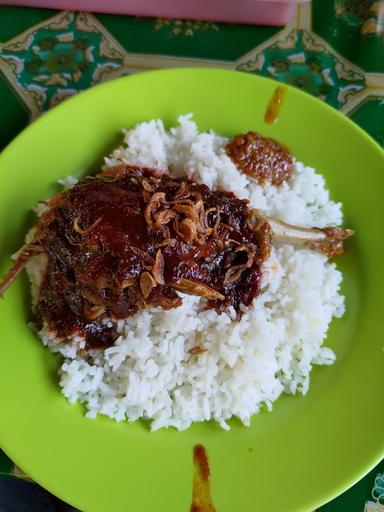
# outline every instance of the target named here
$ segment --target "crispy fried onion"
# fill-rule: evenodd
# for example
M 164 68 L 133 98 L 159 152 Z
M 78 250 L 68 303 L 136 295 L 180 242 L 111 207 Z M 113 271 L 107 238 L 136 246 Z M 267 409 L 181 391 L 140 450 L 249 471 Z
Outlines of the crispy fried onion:
M 154 265 L 152 269 L 152 274 L 155 280 L 158 284 L 163 285 L 165 284 L 164 277 L 164 258 L 162 254 L 161 249 L 158 249 L 156 253 L 155 261 Z
M 172 283 L 170 286 L 181 292 L 193 295 L 197 295 L 211 300 L 224 300 L 225 298 L 222 294 L 206 285 L 202 283 L 199 283 L 182 277 L 178 283 Z
M 154 188 L 149 180 L 143 180 L 143 197 L 146 204 L 145 211 L 145 219 L 148 227 L 161 232 L 164 240 L 157 245 L 157 247 L 163 247 L 175 243 L 175 237 L 178 239 L 190 244 L 204 245 L 208 237 L 218 237 L 218 227 L 221 226 L 227 231 L 234 231 L 233 227 L 222 222 L 220 211 L 219 207 L 212 207 L 205 210 L 201 192 L 196 190 L 188 189 L 187 182 L 182 182 L 172 201 L 167 199 L 164 192 L 151 192 Z M 228 277 L 231 283 L 234 275 Z
M 157 283 L 155 279 L 148 271 L 145 271 L 141 274 L 140 279 L 140 288 L 143 295 L 144 299 L 148 298 L 153 288 L 157 287 Z
M 231 263 L 227 264 L 228 269 L 226 272 L 224 279 L 224 285 L 228 285 L 233 283 L 239 279 L 245 269 L 252 267 L 255 261 L 256 252 L 251 246 L 239 245 L 234 251 L 233 255 L 233 259 L 237 258 L 240 253 L 244 253 L 245 258 L 246 256 L 246 261 L 240 264 L 231 265 Z
M 145 210 L 144 214 L 146 222 L 151 228 L 155 223 L 154 216 L 156 212 L 161 208 L 161 204 L 165 202 L 165 192 L 155 192 L 150 198 Z

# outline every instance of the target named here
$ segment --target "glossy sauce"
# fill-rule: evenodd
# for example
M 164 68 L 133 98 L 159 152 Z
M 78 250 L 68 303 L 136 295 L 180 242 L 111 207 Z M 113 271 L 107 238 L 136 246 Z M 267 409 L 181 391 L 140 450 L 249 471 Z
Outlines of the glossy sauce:
M 97 178 L 89 178 L 55 198 L 50 210 L 42 216 L 40 243 L 48 257 L 48 265 L 40 291 L 36 312 L 60 338 L 68 339 L 71 335 L 78 334 L 86 338 L 86 348 L 104 348 L 113 344 L 117 336 L 112 327 L 102 321 L 107 318 L 123 319 L 133 315 L 142 307 L 155 306 L 167 309 L 179 306 L 183 302 L 177 291 L 206 297 L 208 307 L 220 310 L 230 305 L 241 314 L 241 305 L 248 305 L 259 292 L 261 275 L 260 264 L 268 254 L 270 243 L 267 232 L 257 231 L 248 223 L 249 211 L 247 201 L 238 199 L 233 193 L 221 191 L 214 192 L 204 185 L 182 178 L 177 178 L 138 168 L 110 170 Z
M 193 453 L 193 478 L 192 501 L 190 512 L 217 512 L 212 502 L 210 486 L 210 475 L 211 477 L 207 450 L 203 445 L 195 445 Z
M 278 119 L 286 89 L 282 86 L 278 86 L 275 90 L 273 95 L 269 103 L 265 114 L 264 119 L 266 123 L 271 124 L 275 123 Z

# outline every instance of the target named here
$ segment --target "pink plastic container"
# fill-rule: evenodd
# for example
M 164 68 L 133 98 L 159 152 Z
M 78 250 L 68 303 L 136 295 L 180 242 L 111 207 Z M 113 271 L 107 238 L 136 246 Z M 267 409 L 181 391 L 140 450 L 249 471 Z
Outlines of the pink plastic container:
M 285 25 L 292 19 L 297 4 L 307 2 L 307 0 L 207 0 L 101 0 L 0 0 L 0 5 L 30 6 L 59 9 L 108 13 L 115 14 L 126 14 L 140 16 L 185 19 L 195 19 L 249 24 L 270 25 Z

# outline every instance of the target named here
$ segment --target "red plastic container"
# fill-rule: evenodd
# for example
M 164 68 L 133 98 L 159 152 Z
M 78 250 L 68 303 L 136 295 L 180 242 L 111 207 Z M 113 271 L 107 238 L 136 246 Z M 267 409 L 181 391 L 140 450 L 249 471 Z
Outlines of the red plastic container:
M 185 19 L 195 19 L 239 23 L 265 25 L 285 25 L 292 19 L 297 4 L 307 2 L 307 0 L 207 0 L 88 0 L 0 0 L 0 5 L 30 6 L 70 10 L 97 12 L 116 14 L 126 14 L 140 16 Z

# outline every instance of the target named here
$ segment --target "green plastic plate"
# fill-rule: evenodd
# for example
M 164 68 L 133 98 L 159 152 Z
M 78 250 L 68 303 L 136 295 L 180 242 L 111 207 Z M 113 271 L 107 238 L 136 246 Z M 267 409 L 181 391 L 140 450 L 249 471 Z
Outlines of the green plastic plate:
M 30 315 L 30 298 L 26 276 L 17 280 L 0 305 L 0 446 L 32 478 L 58 496 L 85 511 L 179 512 L 189 510 L 191 499 L 193 446 L 201 442 L 208 450 L 211 462 L 213 500 L 218 512 L 297 512 L 311 510 L 334 497 L 356 481 L 384 456 L 384 271 L 383 200 L 384 178 L 384 153 L 365 133 L 336 111 L 304 93 L 288 87 L 278 122 L 268 126 L 263 120 L 266 107 L 276 87 L 276 82 L 247 74 L 207 69 L 177 69 L 134 75 L 98 86 L 57 107 L 34 123 L 12 142 L 0 155 L 0 221 L 1 273 L 10 266 L 9 256 L 22 244 L 24 233 L 34 220 L 29 211 L 37 201 L 57 191 L 56 180 L 70 174 L 80 176 L 97 169 L 102 157 L 120 141 L 120 129 L 158 116 L 170 125 L 182 113 L 193 112 L 200 129 L 213 129 L 222 134 L 231 135 L 251 129 L 276 138 L 290 148 L 297 158 L 325 175 L 333 199 L 343 201 L 347 225 L 356 230 L 356 236 L 347 243 L 347 253 L 337 260 L 345 275 L 343 290 L 347 298 L 347 312 L 343 319 L 333 322 L 327 342 L 336 351 L 337 361 L 334 366 L 314 369 L 308 396 L 285 396 L 277 402 L 272 413 L 264 412 L 254 418 L 249 429 L 233 419 L 229 433 L 212 423 L 199 424 L 182 433 L 170 429 L 151 433 L 146 422 L 116 423 L 106 418 L 86 419 L 82 406 L 68 404 L 60 393 L 56 372 L 59 362 L 39 341 L 27 325 Z

